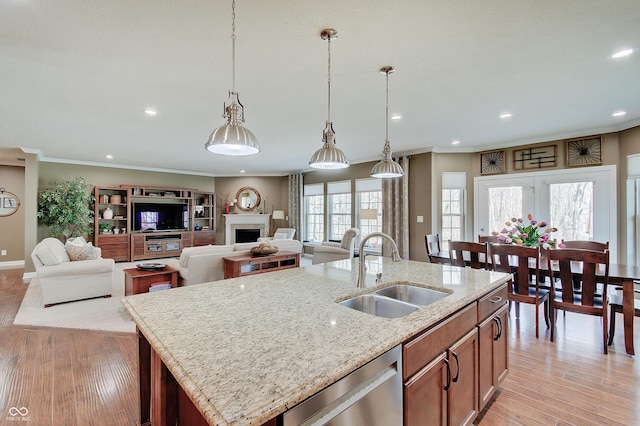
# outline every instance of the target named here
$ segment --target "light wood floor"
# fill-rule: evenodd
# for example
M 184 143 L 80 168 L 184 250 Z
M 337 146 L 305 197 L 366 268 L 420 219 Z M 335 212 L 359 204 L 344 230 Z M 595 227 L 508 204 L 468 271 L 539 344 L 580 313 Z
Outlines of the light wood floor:
M 0 425 L 136 425 L 138 414 L 136 342 L 133 334 L 36 327 L 14 326 L 13 321 L 27 287 L 22 280 L 23 270 L 0 270 Z M 622 319 L 618 317 L 615 341 L 607 356 L 601 353 L 601 324 L 598 318 L 572 314 L 559 315 L 557 342 L 549 343 L 549 332 L 542 326 L 540 339 L 535 339 L 532 306 L 522 305 L 521 311 L 522 318 L 517 322 L 512 311 L 509 324 L 510 354 L 510 372 L 501 389 L 475 422 L 479 425 L 640 425 L 640 367 L 633 358 L 625 355 L 623 340 Z M 28 408 L 29 423 L 10 420 L 10 407 Z M 640 321 L 636 321 L 635 345 L 640 345 Z

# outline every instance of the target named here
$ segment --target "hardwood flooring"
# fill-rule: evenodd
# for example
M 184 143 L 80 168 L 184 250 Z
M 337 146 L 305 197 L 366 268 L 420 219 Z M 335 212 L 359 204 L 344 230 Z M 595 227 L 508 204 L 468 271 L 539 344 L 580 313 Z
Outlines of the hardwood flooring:
M 28 286 L 22 280 L 23 270 L 0 270 L 0 425 L 136 425 L 138 419 L 137 344 L 134 334 L 37 327 L 13 326 L 13 320 Z M 599 318 L 574 314 L 558 315 L 557 342 L 549 343 L 549 331 L 542 325 L 540 339 L 535 338 L 532 306 L 522 305 L 520 320 L 515 320 L 513 310 L 509 320 L 510 372 L 502 387 L 476 421 L 476 425 L 632 425 L 640 423 L 640 366 L 624 352 L 622 320 L 618 317 L 615 340 L 607 356 L 601 353 L 601 324 Z M 28 421 L 17 421 L 10 414 L 12 407 L 28 409 Z M 640 346 L 640 322 L 636 320 L 635 343 Z

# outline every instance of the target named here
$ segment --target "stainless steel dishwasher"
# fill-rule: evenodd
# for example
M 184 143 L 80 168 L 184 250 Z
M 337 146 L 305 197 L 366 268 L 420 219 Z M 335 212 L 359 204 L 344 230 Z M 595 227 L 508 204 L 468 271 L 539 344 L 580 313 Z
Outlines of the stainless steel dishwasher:
M 329 425 L 334 426 L 353 426 L 357 425 L 378 426 L 401 426 L 403 422 L 402 350 L 400 345 L 388 351 L 289 410 L 282 415 L 284 426 L 300 425 L 309 426 Z

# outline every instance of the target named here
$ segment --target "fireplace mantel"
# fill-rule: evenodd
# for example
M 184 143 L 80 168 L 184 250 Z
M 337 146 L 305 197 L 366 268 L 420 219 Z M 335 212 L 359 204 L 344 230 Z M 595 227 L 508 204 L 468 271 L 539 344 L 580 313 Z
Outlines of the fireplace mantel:
M 235 229 L 250 229 L 259 228 L 261 233 L 260 237 L 267 237 L 269 232 L 270 214 L 222 214 L 225 218 L 225 245 L 235 244 Z

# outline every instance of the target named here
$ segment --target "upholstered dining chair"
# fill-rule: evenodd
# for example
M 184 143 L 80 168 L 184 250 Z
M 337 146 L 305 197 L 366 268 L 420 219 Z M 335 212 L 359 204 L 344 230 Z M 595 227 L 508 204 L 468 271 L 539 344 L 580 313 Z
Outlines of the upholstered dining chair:
M 516 318 L 519 318 L 519 303 L 533 304 L 536 308 L 535 323 L 535 336 L 539 338 L 539 305 L 544 304 L 544 315 L 545 323 L 549 328 L 549 291 L 544 289 L 540 288 L 540 251 L 539 247 L 526 247 L 517 245 L 489 243 L 488 250 L 495 270 L 500 272 L 511 273 L 513 278 L 508 289 L 509 306 L 514 301 L 516 305 Z
M 355 252 L 355 248 L 360 231 L 358 228 L 348 228 L 340 242 L 331 242 L 329 241 L 323 242 L 319 245 L 314 247 L 314 253 L 312 261 L 312 264 L 316 264 L 329 262 L 337 260 L 350 259 L 354 257 Z
M 565 311 L 602 317 L 604 354 L 608 354 L 608 326 L 607 297 L 598 297 L 597 288 L 597 283 L 603 283 L 603 294 L 607 294 L 609 271 L 609 251 L 598 251 L 579 249 L 563 249 L 548 250 L 548 268 L 552 283 L 558 277 L 561 285 L 560 291 L 556 290 L 556 285 L 551 286 L 550 300 L 551 310 L 551 327 L 550 340 L 554 342 L 555 334 L 556 311 L 559 309 Z M 579 290 L 575 289 L 573 279 L 574 275 L 580 275 L 582 284 Z
M 437 259 L 432 255 L 441 251 L 439 234 L 426 234 L 425 237 L 425 242 L 427 254 L 429 258 L 431 263 L 438 263 Z
M 616 313 L 623 313 L 623 298 L 619 291 L 622 291 L 622 287 L 615 286 L 616 293 L 612 293 L 608 296 L 609 314 L 609 320 L 610 324 L 608 336 L 608 345 L 611 346 L 613 342 L 615 331 L 615 325 Z M 634 316 L 640 317 L 640 300 L 634 298 Z M 640 290 L 634 289 L 634 293 L 640 293 Z M 634 285 L 639 283 L 638 282 L 634 282 Z
M 450 263 L 455 266 L 469 266 L 475 269 L 487 269 L 487 244 L 463 241 L 453 241 L 449 240 L 448 244 Z M 465 259 L 465 253 L 467 253 L 467 259 Z

